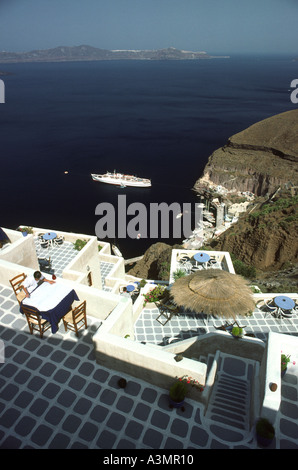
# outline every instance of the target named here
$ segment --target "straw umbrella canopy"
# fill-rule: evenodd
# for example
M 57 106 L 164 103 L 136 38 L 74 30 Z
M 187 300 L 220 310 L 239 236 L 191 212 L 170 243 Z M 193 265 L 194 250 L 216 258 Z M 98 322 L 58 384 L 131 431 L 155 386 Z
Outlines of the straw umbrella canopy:
M 218 269 L 205 269 L 179 279 L 171 286 L 171 296 L 176 304 L 192 311 L 192 312 L 220 316 L 226 318 L 234 318 L 238 315 L 244 315 L 254 310 L 255 304 L 251 291 L 246 280 L 241 276 Z

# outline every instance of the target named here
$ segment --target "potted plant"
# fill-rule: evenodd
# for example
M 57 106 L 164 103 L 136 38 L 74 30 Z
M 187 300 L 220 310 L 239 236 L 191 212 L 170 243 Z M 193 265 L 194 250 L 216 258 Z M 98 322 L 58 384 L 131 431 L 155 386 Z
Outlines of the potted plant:
M 256 424 L 256 436 L 258 444 L 263 447 L 267 447 L 271 444 L 274 439 L 275 435 L 275 430 L 273 426 L 268 419 L 264 418 L 259 418 Z
M 144 305 L 145 307 L 147 303 L 152 303 L 157 301 L 161 299 L 164 295 L 165 288 L 163 286 L 159 285 L 158 285 L 144 295 Z
M 72 245 L 74 245 L 74 249 L 78 251 L 81 251 L 87 243 L 87 241 L 85 240 L 77 239 L 75 243 Z
M 195 379 L 186 375 L 183 376 L 176 379 L 179 379 L 172 385 L 170 389 L 169 394 L 170 407 L 179 408 L 183 407 L 185 397 L 188 391 L 188 386 L 195 387 L 201 392 L 204 390 L 204 387 Z
M 19 229 L 18 230 L 22 232 L 23 236 L 27 236 L 27 234 L 32 234 L 33 232 L 33 231 L 32 227 L 19 227 Z
M 169 394 L 170 407 L 173 408 L 181 408 L 184 404 L 184 400 L 187 393 L 187 386 L 185 382 L 178 380 L 170 387 Z
M 127 384 L 127 383 L 126 379 L 122 378 L 120 378 L 117 383 L 119 384 L 117 385 L 121 388 L 125 388 Z
M 288 364 L 290 361 L 290 355 L 281 354 L 281 377 L 283 377 L 286 373 Z
M 239 327 L 233 327 L 231 332 L 233 337 L 236 338 L 242 338 L 243 336 L 243 328 Z
M 182 277 L 186 276 L 186 272 L 179 268 L 180 269 L 177 269 L 174 273 L 173 271 L 173 275 L 174 281 L 175 281 L 181 278 Z

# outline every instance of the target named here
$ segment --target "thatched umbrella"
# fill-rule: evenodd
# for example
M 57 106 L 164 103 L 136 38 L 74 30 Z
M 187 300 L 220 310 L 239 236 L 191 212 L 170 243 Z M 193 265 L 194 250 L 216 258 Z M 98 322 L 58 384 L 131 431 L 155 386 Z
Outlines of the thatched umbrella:
M 254 310 L 255 304 L 251 290 L 243 277 L 218 269 L 205 269 L 179 279 L 171 286 L 171 296 L 176 304 L 197 313 L 213 314 L 217 316 L 228 318 L 234 318 L 238 315 L 244 315 Z

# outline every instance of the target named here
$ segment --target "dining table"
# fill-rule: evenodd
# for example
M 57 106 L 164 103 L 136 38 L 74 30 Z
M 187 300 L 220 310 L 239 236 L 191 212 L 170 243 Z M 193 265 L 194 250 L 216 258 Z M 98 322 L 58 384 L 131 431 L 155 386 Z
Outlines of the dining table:
M 49 241 L 52 245 L 53 240 L 58 237 L 56 232 L 48 232 L 44 234 L 43 234 L 42 238 L 44 239 L 42 240 Z
M 205 264 L 210 260 L 210 256 L 206 253 L 200 252 L 196 253 L 195 253 L 193 257 L 196 262 L 196 266 L 198 262 L 199 263 L 202 265 Z
M 30 293 L 30 297 L 25 298 L 21 303 L 20 308 L 20 312 L 23 313 L 22 309 L 22 305 L 25 305 L 35 309 L 40 316 L 51 324 L 51 329 L 52 333 L 56 333 L 58 330 L 58 322 L 68 313 L 71 308 L 72 303 L 76 300 L 80 300 L 74 289 L 58 282 L 51 284 L 48 282 L 44 282 Z
M 128 292 L 133 292 L 135 290 L 136 286 L 132 284 L 130 284 L 126 286 L 127 293 Z
M 287 296 L 283 295 L 279 295 L 273 298 L 274 303 L 278 308 L 278 314 L 282 316 L 285 311 L 288 315 L 294 309 L 295 305 L 295 304 L 294 300 Z

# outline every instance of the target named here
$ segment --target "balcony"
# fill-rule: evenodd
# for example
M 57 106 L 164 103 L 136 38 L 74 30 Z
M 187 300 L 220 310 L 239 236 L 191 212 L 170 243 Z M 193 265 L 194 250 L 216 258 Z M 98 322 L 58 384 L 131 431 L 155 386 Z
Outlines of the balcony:
M 13 262 L 1 258 L 0 293 L 0 337 L 5 347 L 4 363 L 0 365 L 0 447 L 5 448 L 32 448 L 167 449 L 247 448 L 257 448 L 253 432 L 247 429 L 236 431 L 224 422 L 217 422 L 205 416 L 203 403 L 188 397 L 185 411 L 170 409 L 168 405 L 167 388 L 162 381 L 156 384 L 151 383 L 147 371 L 162 364 L 172 381 L 172 375 L 183 370 L 197 372 L 205 363 L 209 372 L 207 349 L 194 361 L 192 355 L 177 363 L 172 358 L 184 348 L 192 352 L 198 338 L 218 334 L 233 355 L 234 347 L 244 345 L 231 338 L 228 332 L 221 331 L 224 320 L 182 311 L 163 327 L 155 321 L 159 311 L 153 306 L 144 308 L 141 295 L 132 306 L 130 300 L 119 296 L 119 286 L 126 278 L 122 274 L 123 260 L 111 255 L 106 248 L 97 254 L 102 273 L 105 267 L 105 287 L 111 291 L 94 289 L 84 283 L 83 259 L 86 252 L 82 252 L 76 265 L 75 257 L 65 268 L 69 276 L 73 266 L 78 270 L 73 280 L 61 278 L 61 282 L 74 283 L 82 298 L 87 297 L 88 328 L 77 338 L 61 326 L 57 334 L 53 335 L 48 331 L 42 340 L 36 335 L 30 336 L 26 322 L 21 314 L 13 293 L 7 282 L 13 270 L 33 271 L 23 247 L 30 249 L 30 239 L 23 240 L 16 234 L 16 251 L 9 255 Z M 263 341 L 265 346 L 270 332 L 276 333 L 285 342 L 277 344 L 278 354 L 281 348 L 296 358 L 295 342 L 298 326 L 298 319 L 280 321 L 256 308 L 252 315 L 239 320 L 246 333 L 254 335 L 251 339 L 256 345 Z M 293 415 L 298 413 L 297 397 L 298 391 L 297 369 L 293 365 L 281 388 L 281 406 L 276 419 L 278 437 L 275 444 L 276 448 L 297 448 L 297 436 Z M 223 360 L 222 367 L 249 375 L 250 362 L 239 354 L 235 363 Z M 229 257 L 224 253 L 221 262 L 222 268 L 229 270 Z M 119 378 L 126 378 L 127 386 L 123 390 L 118 383 Z M 218 336 L 213 336 L 212 348 L 219 346 Z M 255 300 L 261 300 L 264 295 L 258 293 Z M 15 264 L 22 257 L 22 264 Z

